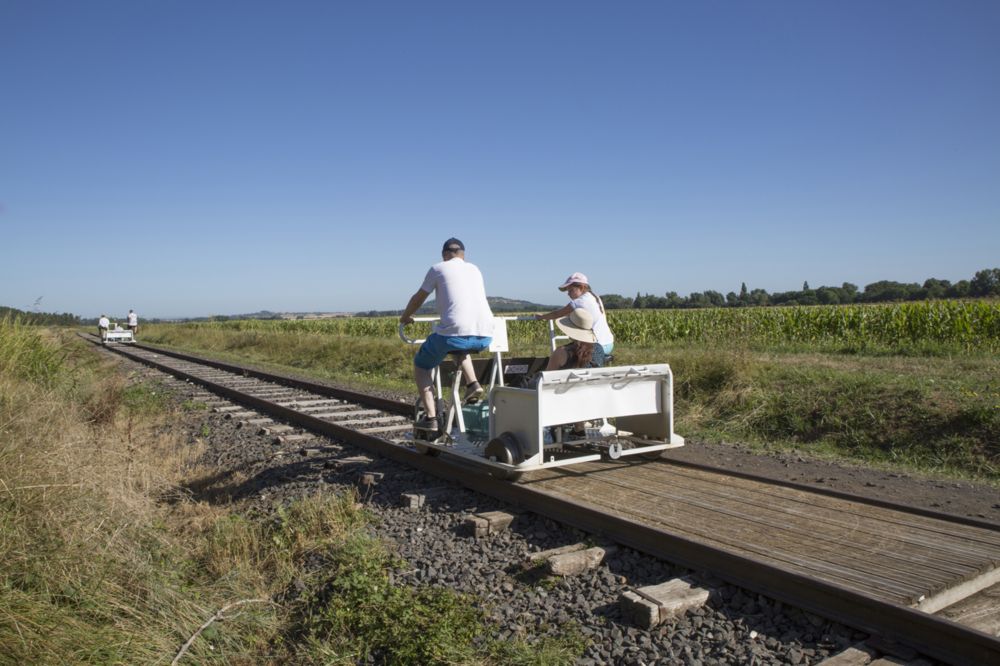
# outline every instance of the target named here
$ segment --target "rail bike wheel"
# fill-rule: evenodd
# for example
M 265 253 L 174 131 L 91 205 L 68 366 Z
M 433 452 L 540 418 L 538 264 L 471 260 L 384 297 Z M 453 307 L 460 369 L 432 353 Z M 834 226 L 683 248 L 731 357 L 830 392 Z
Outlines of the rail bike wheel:
M 524 459 L 519 438 L 513 433 L 506 431 L 489 441 L 484 449 L 484 456 L 490 460 L 508 465 L 519 465 Z M 523 472 L 501 468 L 491 467 L 489 471 L 490 475 L 500 479 L 514 481 L 520 478 Z

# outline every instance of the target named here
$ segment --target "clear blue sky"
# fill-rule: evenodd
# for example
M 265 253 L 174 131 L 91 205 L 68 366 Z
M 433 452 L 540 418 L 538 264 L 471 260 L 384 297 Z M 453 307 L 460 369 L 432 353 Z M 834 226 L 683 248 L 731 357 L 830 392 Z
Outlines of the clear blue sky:
M 557 286 L 573 270 L 588 273 L 597 293 L 738 291 L 741 282 L 773 292 L 847 281 L 963 279 L 1000 261 L 1000 1 L 870 0 L 814 2 L 329 2 L 0 0 L 0 305 L 77 313 L 169 317 L 250 312 L 402 309 L 449 235 L 461 238 L 485 276 L 489 294 L 561 305 Z

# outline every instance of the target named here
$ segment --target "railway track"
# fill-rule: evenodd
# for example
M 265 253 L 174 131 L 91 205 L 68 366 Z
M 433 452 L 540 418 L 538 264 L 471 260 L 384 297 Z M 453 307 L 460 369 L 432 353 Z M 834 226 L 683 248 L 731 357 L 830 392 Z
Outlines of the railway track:
M 995 524 L 752 477 L 695 465 L 667 462 L 600 462 L 527 474 L 519 484 L 493 479 L 483 469 L 415 452 L 406 436 L 411 430 L 412 405 L 143 345 L 113 348 L 116 352 L 202 386 L 234 402 L 311 431 L 333 437 L 581 529 L 604 536 L 651 555 L 701 571 L 828 618 L 908 646 L 927 656 L 952 664 L 1000 663 L 1000 638 L 933 614 L 1000 582 L 1000 529 Z

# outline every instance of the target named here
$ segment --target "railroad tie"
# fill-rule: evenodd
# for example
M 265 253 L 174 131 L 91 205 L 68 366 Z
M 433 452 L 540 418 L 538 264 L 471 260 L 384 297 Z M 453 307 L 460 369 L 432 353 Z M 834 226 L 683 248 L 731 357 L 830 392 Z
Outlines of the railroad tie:
M 448 491 L 447 487 L 434 487 L 432 488 L 422 489 L 415 492 L 401 494 L 400 500 L 404 507 L 411 511 L 415 511 L 424 507 L 427 499 L 436 497 Z
M 237 412 L 229 412 L 224 415 L 224 419 L 228 420 L 233 419 L 245 419 L 259 415 L 258 413 L 253 411 L 239 411 Z
M 289 434 L 277 436 L 274 441 L 275 444 L 286 444 L 305 441 L 314 439 L 314 435 L 308 433 L 300 434 Z
M 282 424 L 277 424 L 260 429 L 259 435 L 272 435 L 286 433 L 296 430 L 293 426 Z
M 694 579 L 687 577 L 679 577 L 661 584 L 624 591 L 619 598 L 619 605 L 623 618 L 644 629 L 649 629 L 672 617 L 680 614 L 692 608 L 702 606 L 709 598 L 710 590 L 699 586 Z
M 841 652 L 818 663 L 817 666 L 866 666 L 872 662 L 876 657 L 876 651 L 862 643 L 847 648 Z
M 505 530 L 511 523 L 514 519 L 514 515 L 499 511 L 490 511 L 475 514 L 467 519 L 464 523 L 465 527 L 475 538 L 479 538 Z
M 239 421 L 236 427 L 244 427 L 250 425 L 260 425 L 274 422 L 271 418 L 265 417 L 259 417 L 261 418 L 248 419 Z

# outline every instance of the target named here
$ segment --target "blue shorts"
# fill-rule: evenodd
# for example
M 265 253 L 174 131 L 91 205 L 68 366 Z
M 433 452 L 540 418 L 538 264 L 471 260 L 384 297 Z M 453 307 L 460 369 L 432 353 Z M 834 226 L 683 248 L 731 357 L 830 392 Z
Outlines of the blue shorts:
M 474 336 L 442 336 L 436 333 L 432 333 L 424 341 L 414 359 L 414 364 L 418 367 L 426 370 L 430 370 L 438 366 L 450 352 L 463 352 L 476 353 L 486 350 L 492 341 L 492 337 Z

